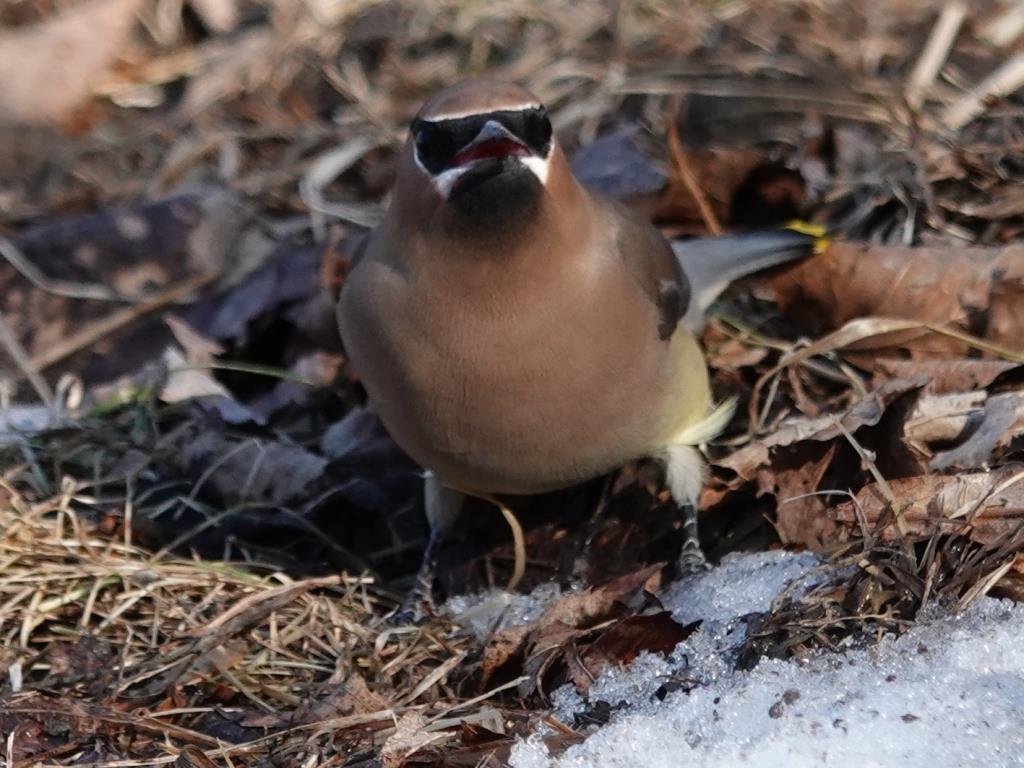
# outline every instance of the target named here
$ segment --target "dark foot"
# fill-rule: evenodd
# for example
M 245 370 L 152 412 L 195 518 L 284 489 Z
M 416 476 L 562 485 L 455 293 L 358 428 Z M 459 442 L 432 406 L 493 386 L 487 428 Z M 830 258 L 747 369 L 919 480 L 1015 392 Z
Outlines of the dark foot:
M 678 563 L 680 576 L 690 575 L 708 570 L 710 566 L 707 561 L 700 544 L 698 532 L 697 512 L 694 506 L 689 504 L 679 506 L 683 521 L 684 540 Z
M 413 585 L 396 611 L 387 618 L 387 623 L 393 626 L 418 625 L 436 614 L 436 606 L 433 596 L 433 584 L 435 576 L 437 557 L 442 537 L 436 532 L 432 532 L 427 544 L 422 560 Z

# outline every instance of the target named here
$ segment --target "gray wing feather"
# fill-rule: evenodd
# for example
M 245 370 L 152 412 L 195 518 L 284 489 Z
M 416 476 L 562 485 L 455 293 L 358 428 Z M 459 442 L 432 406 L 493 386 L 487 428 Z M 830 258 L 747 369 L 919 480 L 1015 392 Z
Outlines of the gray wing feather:
M 731 283 L 743 277 L 767 268 L 804 258 L 813 252 L 816 240 L 813 236 L 789 230 L 775 230 L 672 242 L 672 247 L 690 288 L 689 302 L 682 320 L 683 325 L 694 330 L 701 328 L 706 310 Z

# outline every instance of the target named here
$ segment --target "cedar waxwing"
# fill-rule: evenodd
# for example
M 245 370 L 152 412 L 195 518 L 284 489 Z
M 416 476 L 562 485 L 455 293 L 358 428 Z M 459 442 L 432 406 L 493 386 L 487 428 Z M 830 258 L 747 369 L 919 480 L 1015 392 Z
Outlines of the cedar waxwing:
M 813 252 L 814 237 L 786 231 L 687 241 L 676 253 L 655 227 L 618 204 L 589 192 L 577 182 L 555 138 L 544 107 L 528 90 L 497 80 L 471 80 L 443 90 L 430 99 L 415 117 L 402 156 L 389 208 L 348 274 L 340 296 L 338 314 L 345 347 L 382 421 L 398 444 L 427 471 L 424 502 L 432 533 L 418 583 L 424 598 L 430 595 L 433 562 L 440 539 L 458 515 L 466 494 L 494 500 L 495 496 L 542 493 L 575 485 L 606 473 L 631 460 L 652 456 L 665 464 L 667 486 L 683 513 L 687 535 L 680 566 L 687 571 L 705 564 L 696 537 L 696 506 L 704 477 L 704 461 L 696 447 L 721 432 L 732 413 L 730 405 L 713 407 L 705 361 L 694 334 L 708 306 L 733 279 Z

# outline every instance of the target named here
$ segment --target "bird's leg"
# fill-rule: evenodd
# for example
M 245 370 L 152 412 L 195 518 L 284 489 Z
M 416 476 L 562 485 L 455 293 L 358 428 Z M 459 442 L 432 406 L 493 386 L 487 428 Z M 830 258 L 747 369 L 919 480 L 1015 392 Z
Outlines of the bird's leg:
M 705 474 L 705 464 L 702 456 L 695 447 L 687 445 L 671 445 L 666 447 L 663 457 L 666 469 L 666 482 L 671 494 L 681 513 L 683 526 L 684 540 L 678 563 L 680 574 L 692 574 L 708 568 L 707 560 L 700 545 L 698 530 L 697 505 Z
M 678 563 L 678 569 L 681 575 L 696 573 L 709 568 L 706 557 L 701 547 L 698 532 L 698 517 L 696 507 L 692 504 L 686 503 L 679 506 L 683 525 L 684 539 Z
M 609 473 L 602 484 L 600 496 L 587 524 L 588 531 L 579 555 L 576 560 L 574 567 L 574 575 L 582 575 L 590 559 L 592 547 L 599 530 L 597 525 L 602 519 L 607 509 L 610 495 L 617 473 Z
M 433 597 L 433 586 L 439 552 L 447 534 L 459 517 L 465 498 L 462 493 L 442 485 L 433 473 L 428 472 L 425 476 L 424 489 L 425 510 L 430 529 L 429 538 L 413 585 L 404 599 L 400 608 L 392 617 L 391 622 L 397 624 L 418 623 L 435 612 L 436 608 Z

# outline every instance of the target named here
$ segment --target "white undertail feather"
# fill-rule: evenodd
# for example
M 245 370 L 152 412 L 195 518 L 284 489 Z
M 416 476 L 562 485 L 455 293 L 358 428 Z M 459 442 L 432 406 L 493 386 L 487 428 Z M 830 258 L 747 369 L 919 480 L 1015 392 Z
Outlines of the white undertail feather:
M 674 501 L 679 505 L 689 504 L 696 508 L 706 475 L 706 464 L 699 450 L 692 445 L 670 445 L 665 447 L 663 457 L 666 469 L 666 483 Z
M 735 411 L 737 402 L 736 398 L 732 397 L 725 400 L 718 405 L 702 420 L 692 425 L 686 427 L 671 438 L 668 444 L 675 445 L 701 445 L 711 440 L 723 431 L 731 419 Z
M 686 428 L 674 436 L 669 444 L 662 449 L 661 455 L 666 467 L 666 483 L 673 498 L 680 505 L 689 504 L 696 507 L 706 478 L 706 463 L 697 446 L 707 442 L 722 432 L 732 417 L 736 406 L 736 398 L 730 398 L 717 405 L 704 419 Z

